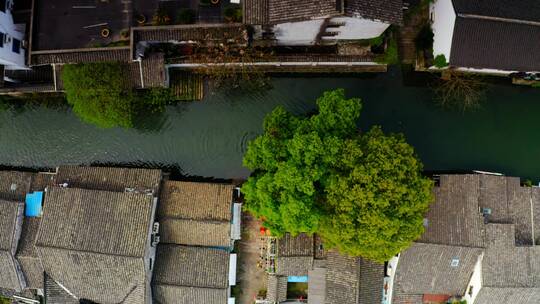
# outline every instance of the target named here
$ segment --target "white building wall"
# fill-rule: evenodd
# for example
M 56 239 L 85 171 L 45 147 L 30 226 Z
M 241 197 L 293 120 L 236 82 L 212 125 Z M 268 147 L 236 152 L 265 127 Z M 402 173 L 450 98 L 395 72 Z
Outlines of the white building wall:
M 5 12 L 0 12 L 0 30 L 5 36 L 3 45 L 0 49 L 0 64 L 5 65 L 7 69 L 25 69 L 25 51 L 22 47 L 22 43 L 24 39 L 24 26 L 14 24 L 13 18 L 8 8 Z M 20 42 L 19 54 L 13 51 L 14 38 Z
M 466 293 L 463 299 L 469 304 L 473 304 L 479 292 L 482 287 L 482 266 L 483 254 L 479 256 L 479 257 L 472 274 L 471 279 L 468 285 Z M 471 291 L 472 288 L 472 293 Z
M 323 37 L 323 39 L 352 40 L 368 39 L 377 37 L 381 35 L 390 25 L 385 23 L 361 18 L 345 17 L 337 17 L 331 19 L 331 22 L 341 23 L 345 23 L 345 26 L 327 28 L 327 31 L 340 33 L 336 36 L 330 37 Z
M 430 18 L 432 22 L 432 27 L 434 35 L 433 52 L 434 57 L 442 53 L 448 62 L 450 59 L 452 40 L 456 17 L 455 11 L 453 7 L 452 0 L 437 0 L 430 5 Z
M 309 45 L 313 45 L 324 21 L 324 19 L 316 19 L 314 20 L 298 22 L 283 23 L 275 25 L 273 29 L 275 36 L 278 45 L 290 45 L 294 46 Z

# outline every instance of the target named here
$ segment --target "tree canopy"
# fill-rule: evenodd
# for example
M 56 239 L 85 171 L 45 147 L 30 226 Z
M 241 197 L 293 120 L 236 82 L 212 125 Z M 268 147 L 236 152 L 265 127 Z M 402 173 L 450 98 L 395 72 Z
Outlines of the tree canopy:
M 135 99 L 126 81 L 124 65 L 117 63 L 84 63 L 86 64 L 66 65 L 63 69 L 62 77 L 67 100 L 73 107 L 73 111 L 83 120 L 104 128 L 117 126 L 126 127 L 132 127 L 133 123 L 134 107 Z
M 324 240 L 327 247 L 336 248 L 343 253 L 383 262 L 404 249 L 423 232 L 423 217 L 432 199 L 432 181 L 422 175 L 422 166 L 411 147 L 400 134 L 385 135 L 378 126 L 363 134 L 358 132 L 356 123 L 360 115 L 361 104 L 359 99 L 346 99 L 343 89 L 324 93 L 317 101 L 318 113 L 306 118 L 294 116 L 279 106 L 264 119 L 264 133 L 250 143 L 244 157 L 244 165 L 254 171 L 242 188 L 246 201 L 245 208 L 261 219 L 274 235 L 281 236 L 287 231 L 294 235 L 302 232 L 319 234 Z

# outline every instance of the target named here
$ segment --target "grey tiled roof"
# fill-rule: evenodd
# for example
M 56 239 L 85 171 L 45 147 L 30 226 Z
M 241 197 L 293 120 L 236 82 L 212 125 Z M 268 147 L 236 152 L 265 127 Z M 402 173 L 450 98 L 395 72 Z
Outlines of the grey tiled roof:
M 36 247 L 45 271 L 57 282 L 64 286 L 77 297 L 91 300 L 100 303 L 119 303 L 140 286 L 145 284 L 145 266 L 143 260 L 148 244 L 148 234 L 152 221 L 153 197 L 143 194 L 123 193 L 67 188 L 52 188 L 46 193 L 41 228 L 37 238 Z M 143 303 L 145 299 L 139 299 L 138 303 Z
M 284 257 L 278 257 L 276 264 L 276 274 L 280 275 L 289 276 L 307 276 L 308 272 L 313 266 L 313 256 L 288 256 Z
M 211 248 L 186 246 L 167 244 L 158 245 L 155 267 L 154 268 L 154 285 L 167 285 L 196 287 L 215 288 L 222 289 L 228 287 L 229 253 L 224 250 Z
M 244 23 L 249 24 L 268 24 L 268 4 L 270 0 L 244 0 L 243 7 L 243 11 Z
M 234 186 L 229 184 L 205 183 L 174 181 L 164 181 L 160 197 L 160 203 L 158 207 L 158 217 L 163 218 L 177 218 L 199 220 L 230 221 L 231 217 L 232 199 Z
M 44 271 L 35 248 L 35 244 L 41 221 L 41 217 L 25 217 L 22 226 L 22 231 L 16 255 L 16 258 L 20 265 L 26 280 L 27 286 L 31 288 L 43 288 L 43 283 Z
M 347 15 L 369 19 L 377 20 L 392 24 L 401 24 L 403 17 L 403 0 L 380 0 L 376 1 L 368 0 L 346 0 L 345 12 Z
M 24 286 L 24 285 L 19 276 L 17 270 L 17 263 L 14 257 L 17 244 L 17 231 L 20 231 L 21 227 L 22 213 L 24 209 L 24 205 L 21 203 L 12 202 L 0 200 L 0 283 L 0 288 L 13 289 L 19 292 Z
M 483 219 L 478 208 L 478 198 L 480 195 L 480 175 L 442 175 L 440 178 L 440 187 L 434 188 L 435 200 L 425 217 L 427 220 L 427 226 L 424 233 L 418 242 L 458 246 L 483 247 Z
M 488 0 L 490 1 L 482 0 L 473 1 L 467 0 L 452 0 L 455 11 L 459 14 L 464 14 L 500 18 L 519 20 L 540 22 L 540 2 L 536 1 L 503 0 Z
M 302 233 L 294 237 L 290 234 L 286 233 L 282 238 L 277 240 L 278 248 L 278 256 L 313 256 L 314 252 L 314 238 L 305 233 Z
M 336 0 L 313 0 L 309 1 L 303 0 L 269 0 L 268 13 L 268 22 L 272 24 L 285 22 L 300 21 L 321 17 L 329 16 L 338 14 L 337 5 Z
M 130 46 L 124 47 L 99 48 L 89 49 L 79 49 L 60 51 L 48 51 L 32 52 L 31 59 L 31 65 L 56 64 L 76 63 L 97 62 L 110 62 L 115 61 L 122 62 L 126 62 L 130 61 Z
M 94 252 L 104 254 L 138 257 L 144 256 L 148 239 L 148 230 L 153 220 L 152 218 L 153 200 L 151 196 L 142 194 L 96 191 L 73 188 L 52 188 L 46 193 L 41 228 L 37 241 L 37 247 L 52 247 L 70 250 Z
M 120 303 L 139 286 L 145 286 L 146 275 L 144 262 L 142 258 L 138 257 L 119 256 L 49 247 L 39 247 L 38 245 L 37 249 L 46 273 L 77 297 L 87 299 L 97 303 Z M 146 303 L 142 297 L 137 303 Z
M 450 65 L 462 67 L 476 68 L 495 69 L 514 71 L 536 71 L 540 70 L 540 52 L 532 50 L 538 50 L 538 37 L 540 37 L 540 24 L 535 25 L 512 22 L 505 22 L 492 20 L 488 20 L 481 18 L 465 18 L 457 16 L 455 24 L 449 61 Z
M 205 221 L 167 218 L 160 221 L 160 233 L 161 237 L 160 241 L 163 243 L 168 243 L 186 245 L 210 246 L 229 247 L 231 243 L 231 235 L 230 237 L 231 226 L 229 222 L 217 221 Z
M 287 282 L 288 280 L 287 276 L 272 275 L 268 275 L 267 288 L 267 300 L 271 302 L 275 302 L 279 303 L 285 301 L 287 297 Z
M 326 277 L 326 304 L 354 304 L 358 303 L 373 304 L 377 304 L 381 303 L 384 274 L 384 267 L 383 265 L 368 261 L 358 257 L 349 257 L 341 254 L 333 250 L 328 251 Z
M 0 199 L 12 200 L 17 201 L 24 201 L 26 194 L 30 188 L 31 183 L 33 174 L 28 172 L 14 171 L 0 171 Z
M 13 256 L 9 252 L 5 251 L 0 251 L 0 269 L 3 271 L 0 271 L 0 288 L 4 288 L 17 291 L 21 291 L 23 287 L 21 284 L 20 279 L 17 273 L 16 268 L 16 262 Z
M 508 288 L 486 287 L 482 287 L 474 303 L 477 304 L 523 304 L 540 303 L 540 288 L 524 288 L 516 287 Z
M 183 286 L 163 285 L 157 285 L 153 287 L 154 294 L 154 303 L 161 304 L 191 304 L 195 303 L 214 304 L 224 304 L 227 298 L 227 289 L 204 288 Z
M 139 192 L 146 192 L 150 190 L 157 194 L 162 175 L 161 170 L 155 169 L 127 168 L 99 167 L 60 166 L 57 172 L 56 182 L 59 184 L 66 183 L 71 187 L 95 190 L 102 190 L 124 192 L 127 188 L 131 188 Z
M 395 287 L 404 292 L 410 294 L 438 294 L 457 295 L 464 294 L 475 266 L 484 249 L 478 248 L 451 246 L 419 243 L 414 243 L 411 247 L 401 253 L 401 255 L 396 272 Z M 454 267 L 451 264 L 454 259 L 458 259 L 458 265 Z
M 79 300 L 75 298 L 71 295 L 54 281 L 51 277 L 45 274 L 44 284 L 45 303 L 50 304 L 79 304 Z

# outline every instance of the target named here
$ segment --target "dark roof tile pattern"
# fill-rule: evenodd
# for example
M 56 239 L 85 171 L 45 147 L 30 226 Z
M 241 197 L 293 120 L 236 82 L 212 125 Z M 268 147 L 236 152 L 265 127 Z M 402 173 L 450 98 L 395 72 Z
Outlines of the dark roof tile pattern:
M 160 202 L 157 213 L 159 218 L 174 218 L 200 220 L 231 221 L 231 211 L 234 186 L 229 184 L 204 183 L 176 181 L 164 181 L 160 197 Z
M 79 300 L 75 298 L 71 295 L 54 281 L 51 277 L 46 274 L 44 276 L 44 290 L 46 302 L 48 304 L 79 304 Z
M 260 25 L 268 23 L 268 13 L 267 15 L 268 10 L 269 0 L 244 0 L 243 9 L 244 23 L 249 24 Z
M 483 248 L 477 248 L 441 245 L 418 243 L 414 243 L 411 247 L 402 252 L 396 272 L 396 277 L 394 283 L 397 288 L 405 293 L 416 294 L 446 294 L 451 295 L 460 294 L 464 294 L 476 263 L 483 252 Z M 454 259 L 458 260 L 457 266 L 451 266 Z
M 282 238 L 277 240 L 278 248 L 278 257 L 303 256 L 314 256 L 314 237 L 304 233 L 299 234 L 293 237 L 290 233 L 286 233 Z
M 267 300 L 272 303 L 276 302 L 279 303 L 285 301 L 287 298 L 287 280 L 288 280 L 287 276 L 282 276 L 270 274 L 267 279 L 268 279 L 267 284 Z
M 489 287 L 483 286 L 480 290 L 478 295 L 474 303 L 477 304 L 521 304 L 540 303 L 540 288 L 529 288 L 513 287 L 507 288 Z
M 301 21 L 324 17 L 338 14 L 340 13 L 337 9 L 337 5 L 336 0 L 313 0 L 309 1 L 303 0 L 269 0 L 268 11 L 268 22 L 271 24 L 296 21 Z
M 212 248 L 185 246 L 168 244 L 163 244 L 158 246 L 154 271 L 154 285 L 161 285 L 188 286 L 193 287 L 216 288 L 220 289 L 228 287 L 229 253 L 224 250 Z
M 354 304 L 358 303 L 367 304 L 376 304 L 381 303 L 384 273 L 384 266 L 358 257 L 351 257 L 343 255 L 334 250 L 327 252 L 326 289 L 326 304 Z
M 313 266 L 313 256 L 292 256 L 290 257 L 278 257 L 276 264 L 276 274 L 286 276 L 307 276 L 309 271 Z
M 418 241 L 425 243 L 429 243 L 458 246 L 483 247 L 483 218 L 480 213 L 478 207 L 478 198 L 480 195 L 480 179 L 479 175 L 442 175 L 440 178 L 440 186 L 434 189 L 436 199 L 425 216 L 427 222 L 427 226 L 424 233 Z
M 146 193 L 151 192 L 157 195 L 162 176 L 161 170 L 155 169 L 127 168 L 97 167 L 62 166 L 58 168 L 56 180 L 57 184 L 68 183 L 68 187 L 73 187 L 94 190 L 101 190 L 123 192 L 133 190 L 136 192 L 142 192 Z
M 456 13 L 499 18 L 519 20 L 538 22 L 540 22 L 540 2 L 536 1 L 508 0 L 477 0 L 473 1 L 469 0 L 452 0 Z
M 167 218 L 160 221 L 160 241 L 163 243 L 168 243 L 184 245 L 191 245 L 216 247 L 229 247 L 231 242 L 231 235 L 230 237 L 231 226 L 229 222 L 215 221 L 204 221 Z
M 143 194 L 123 193 L 72 188 L 52 188 L 46 193 L 43 211 L 43 218 L 40 232 L 37 239 L 36 246 L 41 247 L 51 247 L 69 250 L 84 251 L 112 255 L 139 257 L 144 256 L 148 242 L 148 232 L 152 222 L 153 197 Z
M 350 16 L 382 21 L 386 23 L 395 24 L 401 24 L 403 19 L 403 0 L 380 0 L 376 1 L 366 0 L 347 0 L 345 3 L 345 13 Z
M 61 51 L 37 52 L 33 52 L 31 56 L 31 65 L 58 64 L 79 63 L 96 62 L 130 62 L 130 48 L 129 47 L 113 47 L 107 48 L 85 49 L 81 49 Z
M 509 71 L 540 71 L 540 50 L 540 25 L 534 25 L 506 22 L 475 18 L 464 18 L 458 16 L 456 19 L 449 61 L 450 65 L 462 67 L 506 70 Z
M 3 199 L 13 201 L 24 201 L 26 194 L 30 188 L 33 174 L 28 172 L 14 171 L 0 171 L 0 199 Z
M 22 226 L 22 230 L 20 239 L 16 254 L 16 258 L 20 265 L 23 273 L 25 277 L 27 286 L 31 288 L 43 288 L 44 271 L 35 247 L 36 238 L 40 227 L 42 218 L 40 217 L 25 217 Z
M 144 259 L 137 257 L 118 256 L 48 247 L 39 247 L 38 245 L 37 249 L 46 273 L 77 297 L 95 302 L 104 304 L 121 303 L 139 286 L 145 286 L 146 275 Z M 136 302 L 141 303 L 145 303 L 143 297 Z
M 214 304 L 224 304 L 227 298 L 227 289 L 204 288 L 183 286 L 163 285 L 156 285 L 153 289 L 154 303 L 161 304 L 191 304 L 195 303 Z

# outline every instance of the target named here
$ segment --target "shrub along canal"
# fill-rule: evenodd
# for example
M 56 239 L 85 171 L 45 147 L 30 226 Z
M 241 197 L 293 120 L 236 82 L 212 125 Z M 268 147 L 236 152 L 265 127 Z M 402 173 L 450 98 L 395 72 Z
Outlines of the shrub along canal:
M 507 85 L 491 85 L 481 109 L 465 113 L 440 108 L 432 102 L 432 90 L 425 86 L 409 86 L 404 84 L 400 70 L 392 70 L 385 74 L 338 77 L 276 77 L 271 79 L 272 89 L 258 91 L 222 90 L 207 95 L 202 102 L 183 103 L 167 107 L 163 114 L 147 114 L 137 129 L 101 129 L 82 122 L 67 107 L 53 108 L 29 104 L 13 107 L 0 107 L 0 165 L 23 167 L 54 167 L 60 164 L 92 164 L 101 163 L 122 165 L 177 168 L 183 175 L 222 178 L 244 178 L 250 173 L 242 165 L 242 156 L 248 141 L 261 132 L 263 117 L 278 104 L 297 114 L 306 114 L 315 109 L 315 99 L 325 90 L 344 88 L 348 97 L 361 97 L 363 104 L 360 125 L 362 131 L 373 125 L 382 125 L 384 132 L 403 132 L 424 163 L 426 170 L 439 171 L 485 170 L 529 178 L 535 181 L 540 180 L 540 89 Z

